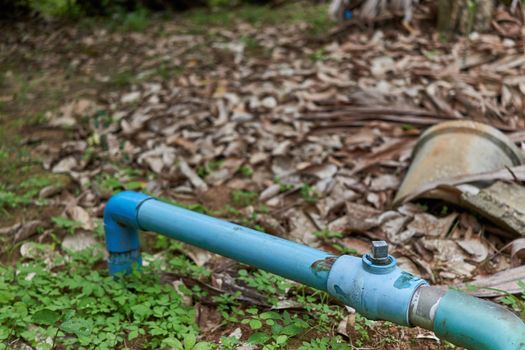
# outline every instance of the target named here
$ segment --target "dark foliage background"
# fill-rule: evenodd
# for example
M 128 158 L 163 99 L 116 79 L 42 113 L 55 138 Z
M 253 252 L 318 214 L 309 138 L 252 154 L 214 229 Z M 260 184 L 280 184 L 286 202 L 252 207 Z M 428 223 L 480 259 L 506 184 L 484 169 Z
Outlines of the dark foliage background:
M 244 4 L 260 4 L 271 3 L 274 1 L 268 0 L 0 0 L 0 18 L 5 19 L 14 19 L 22 17 L 40 17 L 53 18 L 68 17 L 91 16 L 107 16 L 140 10 L 159 11 L 169 10 L 182 11 L 196 7 L 222 7 L 224 8 L 233 7 Z

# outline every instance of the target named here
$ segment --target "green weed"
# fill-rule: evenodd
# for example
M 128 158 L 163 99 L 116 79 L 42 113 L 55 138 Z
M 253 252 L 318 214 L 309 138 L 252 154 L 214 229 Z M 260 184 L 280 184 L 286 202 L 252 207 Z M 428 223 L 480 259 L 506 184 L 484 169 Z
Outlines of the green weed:
M 308 342 L 304 342 L 297 350 L 351 350 L 352 348 L 348 345 L 346 343 L 339 335 L 335 337 L 329 337 L 317 338 L 312 340 Z
M 319 35 L 325 33 L 333 25 L 332 21 L 328 18 L 326 4 L 319 5 L 291 2 L 292 3 L 281 6 L 278 11 L 269 6 L 245 5 L 239 7 L 226 10 L 220 7 L 213 9 L 197 9 L 190 11 L 187 17 L 189 21 L 194 27 L 194 29 L 200 31 L 210 26 L 226 26 L 240 22 L 247 22 L 257 26 L 264 25 L 276 25 L 284 23 L 289 25 L 302 22 L 309 24 L 309 32 L 314 35 Z
M 244 176 L 248 177 L 252 176 L 253 172 L 253 168 L 251 166 L 247 165 L 244 165 L 239 168 L 239 172 Z
M 219 170 L 225 162 L 222 160 L 212 160 L 210 161 L 209 161 L 203 165 L 198 167 L 196 170 L 197 175 L 202 178 L 204 179 L 205 178 L 213 172 Z
M 238 299 L 240 296 L 240 292 L 235 292 L 235 294 L 224 294 L 212 297 L 212 300 L 217 303 L 217 308 L 223 319 L 225 323 L 236 323 L 240 322 L 245 315 L 244 310 L 240 306 Z
M 212 348 L 211 344 L 207 342 L 198 342 L 196 337 L 194 333 L 189 333 L 183 338 L 182 342 L 175 337 L 169 337 L 163 340 L 161 344 L 166 347 L 170 347 L 176 350 L 207 350 Z
M 279 177 L 276 177 L 274 180 L 275 183 L 279 185 L 279 192 L 282 193 L 290 191 L 294 189 L 296 187 L 292 184 L 286 183 L 282 181 Z
M 358 251 L 352 248 L 349 248 L 339 243 L 335 243 L 331 246 L 335 249 L 341 254 L 346 255 L 352 255 L 356 256 L 358 255 Z
M 328 229 L 326 229 L 322 230 L 313 232 L 314 235 L 319 238 L 323 240 L 329 240 L 335 238 L 342 238 L 343 236 L 341 232 L 337 231 L 332 231 Z
M 232 203 L 236 206 L 241 207 L 245 207 L 254 203 L 256 200 L 258 196 L 256 192 L 240 190 L 236 190 L 231 193 Z
M 196 265 L 183 255 L 178 255 L 169 260 L 169 264 L 172 269 L 185 275 L 190 276 L 198 280 L 206 278 L 210 276 L 211 272 L 206 268 L 202 266 L 198 266 Z
M 221 349 L 226 350 L 235 350 L 239 344 L 240 342 L 238 338 L 234 336 L 229 336 L 227 337 L 222 335 L 220 339 Z
M 321 48 L 313 52 L 308 55 L 308 58 L 314 62 L 316 62 L 325 61 L 327 57 L 326 58 L 326 53 L 325 49 Z
M 238 270 L 238 279 L 244 282 L 249 286 L 268 296 L 268 301 L 273 305 L 277 304 L 279 297 L 285 295 L 288 289 L 292 287 L 291 282 L 284 278 L 262 270 L 257 270 L 254 272 L 250 272 L 244 269 Z
M 339 322 L 343 317 L 342 309 L 337 306 L 329 304 L 329 296 L 327 293 L 311 289 L 300 285 L 295 295 L 296 300 L 303 305 L 305 310 L 316 319 L 317 329 L 321 331 L 329 331 L 334 322 Z
M 301 195 L 306 202 L 311 203 L 315 203 L 319 199 L 319 195 L 312 186 L 308 185 L 309 184 L 305 184 L 301 187 L 300 191 Z
M 42 188 L 51 184 L 51 179 L 48 177 L 33 177 L 19 183 L 17 185 L 16 191 L 8 189 L 5 185 L 0 184 L 0 209 L 12 209 L 32 204 L 41 205 L 45 205 L 47 201 L 38 199 L 38 194 Z
M 254 333 L 248 338 L 248 342 L 255 345 L 264 345 L 264 349 L 279 349 L 286 348 L 289 339 L 303 333 L 311 327 L 307 321 L 297 314 L 291 314 L 287 311 L 280 313 L 274 311 L 270 311 L 261 313 L 255 308 L 251 308 L 245 311 L 251 316 L 241 322 L 249 325 L 252 330 L 259 330 L 264 328 L 264 330 Z M 310 320 L 306 315 L 308 321 Z
M 516 312 L 517 312 L 521 319 L 525 320 L 525 282 L 519 280 L 517 283 L 520 288 L 521 288 L 522 292 L 521 296 L 519 297 L 501 290 L 496 290 L 505 293 L 505 294 L 501 301 L 503 304 L 507 305 Z
M 150 24 L 150 18 L 149 13 L 145 8 L 140 8 L 131 12 L 125 13 L 121 15 L 122 21 L 120 29 L 124 31 L 144 31 Z
M 135 273 L 129 276 L 114 279 L 93 269 L 93 264 L 101 258 L 94 258 L 92 253 L 72 255 L 72 260 L 57 272 L 50 272 L 42 265 L 32 262 L 11 267 L 0 266 L 0 344 L 0 349 L 7 349 L 6 344 L 15 339 L 21 339 L 31 346 L 46 350 L 55 348 L 112 349 L 124 347 L 130 341 L 140 337 L 142 348 L 154 349 L 168 347 L 184 350 L 208 349 L 209 344 L 196 341 L 197 329 L 194 309 L 182 304 L 180 295 L 169 285 L 162 284 L 155 273 L 144 266 L 144 273 Z
M 58 228 L 62 229 L 66 231 L 70 234 L 73 235 L 77 229 L 79 229 L 82 225 L 82 223 L 78 221 L 59 216 L 56 216 L 51 218 L 51 220 L 55 225 Z
M 159 77 L 160 78 L 164 81 L 168 81 L 176 77 L 180 76 L 183 72 L 183 68 L 178 66 L 171 66 L 164 63 L 159 64 L 155 69 L 154 75 Z
M 76 5 L 74 0 L 29 0 L 28 3 L 32 10 L 41 15 L 45 17 L 72 17 L 80 15 L 80 8 Z
M 114 194 L 123 190 L 138 191 L 142 190 L 146 187 L 146 183 L 139 179 L 140 175 L 132 169 L 121 169 L 115 174 L 110 174 L 106 173 L 100 174 L 95 177 L 95 183 L 98 187 L 104 194 L 109 195 Z
M 359 337 L 355 341 L 356 345 L 360 347 L 364 345 L 364 343 L 370 339 L 370 336 L 368 332 L 369 328 L 373 325 L 373 321 L 369 320 L 362 316 L 358 314 L 356 314 L 355 325 L 354 329 L 358 333 Z

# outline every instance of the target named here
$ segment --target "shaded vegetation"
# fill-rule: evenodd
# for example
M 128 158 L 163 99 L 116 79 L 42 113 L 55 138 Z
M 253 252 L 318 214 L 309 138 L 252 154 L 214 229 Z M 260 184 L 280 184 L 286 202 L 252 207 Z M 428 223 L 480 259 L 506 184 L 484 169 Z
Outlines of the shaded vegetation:
M 122 15 L 127 16 L 127 13 L 131 13 L 131 16 L 136 16 L 147 10 L 152 11 L 170 10 L 177 11 L 185 10 L 196 7 L 223 8 L 231 8 L 243 4 L 251 4 L 255 3 L 259 4 L 271 2 L 272 1 L 236 0 L 0 0 L 0 17 L 9 18 L 25 15 L 35 15 L 48 18 L 57 17 L 102 16 Z

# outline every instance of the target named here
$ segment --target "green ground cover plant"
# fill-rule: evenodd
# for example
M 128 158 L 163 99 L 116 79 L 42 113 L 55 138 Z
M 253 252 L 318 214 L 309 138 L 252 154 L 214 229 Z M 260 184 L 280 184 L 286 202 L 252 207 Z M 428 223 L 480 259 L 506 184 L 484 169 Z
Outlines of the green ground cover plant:
M 116 279 L 109 277 L 105 271 L 93 270 L 94 264 L 100 261 L 100 256 L 94 256 L 92 251 L 74 254 L 55 271 L 50 271 L 40 262 L 20 263 L 13 267 L 0 266 L 0 349 L 11 349 L 10 345 L 14 340 L 19 339 L 41 350 L 53 349 L 60 345 L 67 349 L 107 349 L 124 348 L 138 337 L 143 348 L 157 348 L 170 347 L 183 350 L 196 349 L 200 350 L 210 348 L 206 342 L 197 342 L 198 330 L 196 325 L 194 309 L 183 304 L 181 295 L 169 285 L 160 283 L 158 274 L 154 268 L 145 267 L 142 273 L 136 272 L 129 276 Z
M 22 261 L 13 266 L 0 266 L 0 349 L 10 349 L 22 342 L 41 350 L 62 349 L 147 349 L 170 348 L 182 350 L 229 349 L 241 340 L 223 336 L 219 342 L 204 341 L 198 329 L 194 307 L 183 302 L 183 296 L 190 296 L 196 301 L 210 299 L 209 293 L 198 285 L 188 288 L 183 285 L 176 289 L 171 284 L 162 282 L 161 277 L 167 266 L 168 270 L 206 284 L 212 274 L 205 268 L 198 266 L 179 252 L 183 251 L 183 244 L 162 238 L 155 245 L 155 249 L 165 249 L 168 254 L 164 259 L 154 259 L 147 253 L 143 258 L 150 263 L 129 275 L 115 278 L 108 276 L 100 249 L 90 249 L 66 255 L 54 254 L 52 264 L 47 266 L 43 261 Z M 224 293 L 211 298 L 222 316 L 222 325 L 246 325 L 251 330 L 243 341 L 261 346 L 264 350 L 288 348 L 292 342 L 302 349 L 351 349 L 343 346 L 340 336 L 329 342 L 323 337 L 309 341 L 301 341 L 306 335 L 327 332 L 344 316 L 339 307 L 330 303 L 327 294 L 295 284 L 281 277 L 259 270 L 241 268 L 236 278 L 238 283 L 242 283 L 266 296 L 269 303 L 275 305 L 284 298 L 291 298 L 305 307 L 298 312 L 293 310 L 273 311 L 267 307 L 259 307 L 240 302 L 241 293 Z M 359 338 L 365 338 L 369 324 L 359 319 L 361 326 Z

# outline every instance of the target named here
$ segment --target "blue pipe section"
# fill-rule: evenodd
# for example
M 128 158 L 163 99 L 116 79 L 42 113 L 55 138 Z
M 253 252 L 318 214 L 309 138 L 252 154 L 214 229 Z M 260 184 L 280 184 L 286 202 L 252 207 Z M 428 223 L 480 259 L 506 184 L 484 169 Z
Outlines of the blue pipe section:
M 405 326 L 418 326 L 435 331 L 436 335 L 468 349 L 477 350 L 525 350 L 525 326 L 522 321 L 510 312 L 493 303 L 474 298 L 458 292 L 445 292 L 435 287 L 428 286 L 427 282 L 398 268 L 394 257 L 388 256 L 387 262 L 379 262 L 366 254 L 361 258 L 346 256 L 335 257 L 325 252 L 251 229 L 162 202 L 144 194 L 133 192 L 121 192 L 110 199 L 105 208 L 104 217 L 110 274 L 127 273 L 141 265 L 139 231 L 144 230 L 155 232 L 265 270 L 320 290 L 326 291 L 342 302 L 352 307 L 369 319 L 390 321 Z
M 451 290 L 444 295 L 439 302 L 434 319 L 434 331 L 437 336 L 467 349 L 486 350 L 525 350 L 525 327 L 520 318 L 497 304 Z
M 330 259 L 331 255 L 325 252 L 235 224 L 155 200 L 147 200 L 141 206 L 138 215 L 139 227 L 145 230 L 156 232 L 164 235 L 259 268 L 318 289 L 326 291 L 326 283 L 329 269 L 322 268 L 322 264 Z

